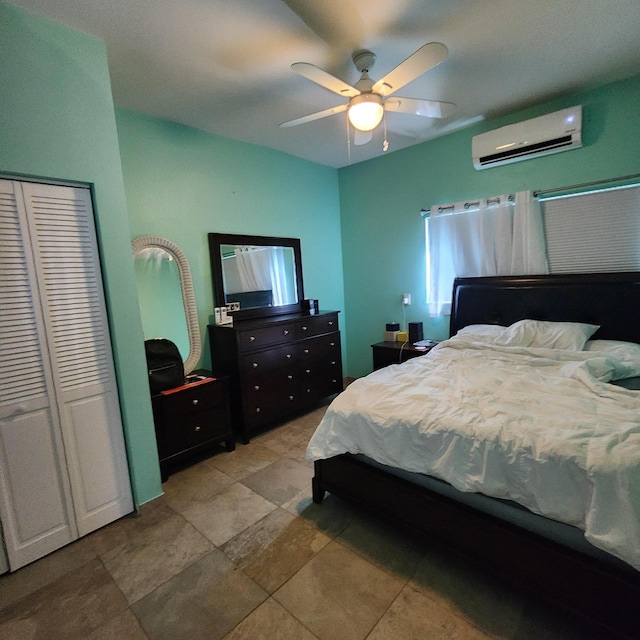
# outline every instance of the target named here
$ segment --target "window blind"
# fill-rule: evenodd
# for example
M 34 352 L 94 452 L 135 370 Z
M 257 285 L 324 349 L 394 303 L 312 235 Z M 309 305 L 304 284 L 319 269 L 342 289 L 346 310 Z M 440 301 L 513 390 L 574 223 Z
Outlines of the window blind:
M 630 271 L 640 270 L 640 185 L 629 187 L 604 190 L 582 194 L 543 199 L 542 204 L 549 268 L 551 273 L 564 273 Z

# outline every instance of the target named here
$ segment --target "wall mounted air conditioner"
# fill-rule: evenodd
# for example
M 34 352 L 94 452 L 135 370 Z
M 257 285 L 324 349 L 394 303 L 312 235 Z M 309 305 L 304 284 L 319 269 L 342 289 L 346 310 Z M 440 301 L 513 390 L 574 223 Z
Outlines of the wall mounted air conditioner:
M 474 168 L 481 169 L 492 167 L 581 147 L 582 107 L 577 106 L 500 128 L 472 137 L 472 153 Z

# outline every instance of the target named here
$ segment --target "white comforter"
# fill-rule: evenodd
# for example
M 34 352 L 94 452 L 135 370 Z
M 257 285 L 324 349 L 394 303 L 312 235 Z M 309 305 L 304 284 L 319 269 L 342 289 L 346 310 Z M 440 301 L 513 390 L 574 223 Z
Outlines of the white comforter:
M 640 391 L 627 390 L 608 383 L 618 364 L 615 360 L 590 353 L 547 349 L 490 346 L 459 335 L 440 344 L 427 355 L 374 372 L 354 382 L 333 401 L 308 445 L 307 458 L 317 460 L 345 453 L 362 453 L 384 464 L 441 478 L 460 490 L 513 500 L 534 512 L 584 529 L 587 540 L 640 570 Z

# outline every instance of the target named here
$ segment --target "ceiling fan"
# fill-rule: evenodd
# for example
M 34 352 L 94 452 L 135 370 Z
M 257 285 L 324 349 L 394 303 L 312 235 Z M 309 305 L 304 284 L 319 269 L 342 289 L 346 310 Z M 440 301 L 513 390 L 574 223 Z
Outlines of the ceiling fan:
M 452 114 L 456 105 L 447 102 L 392 96 L 399 89 L 436 66 L 446 58 L 448 53 L 446 46 L 440 43 L 433 42 L 424 45 L 382 78 L 376 82 L 367 75 L 376 60 L 375 54 L 367 50 L 358 51 L 353 54 L 352 59 L 355 66 L 361 74 L 360 79 L 352 86 L 310 63 L 299 62 L 291 65 L 291 69 L 310 80 L 343 97 L 350 98 L 347 103 L 333 107 L 282 123 L 279 127 L 291 127 L 347 111 L 348 117 L 355 130 L 354 144 L 364 144 L 373 138 L 373 131 L 381 121 L 385 111 L 390 111 L 434 118 L 445 118 Z

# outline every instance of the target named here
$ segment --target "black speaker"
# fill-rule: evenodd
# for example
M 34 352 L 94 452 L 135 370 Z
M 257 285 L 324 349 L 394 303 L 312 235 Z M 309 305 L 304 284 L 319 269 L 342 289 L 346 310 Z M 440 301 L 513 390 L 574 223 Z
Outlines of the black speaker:
M 319 311 L 318 299 L 304 299 L 302 302 L 302 309 L 307 312 L 311 315 L 316 315 Z
M 409 322 L 408 325 L 409 342 L 414 343 L 418 341 L 423 340 L 423 322 Z

